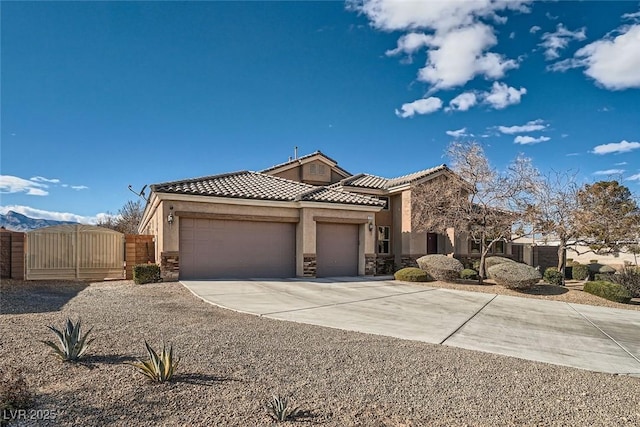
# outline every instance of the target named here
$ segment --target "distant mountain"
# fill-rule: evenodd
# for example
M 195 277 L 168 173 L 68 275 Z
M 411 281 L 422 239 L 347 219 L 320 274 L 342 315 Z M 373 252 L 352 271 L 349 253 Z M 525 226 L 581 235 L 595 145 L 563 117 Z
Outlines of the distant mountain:
M 13 211 L 8 211 L 6 215 L 0 214 L 0 226 L 5 228 L 8 230 L 23 232 L 39 228 L 65 224 L 77 224 L 76 222 L 70 221 L 62 221 L 32 218 Z

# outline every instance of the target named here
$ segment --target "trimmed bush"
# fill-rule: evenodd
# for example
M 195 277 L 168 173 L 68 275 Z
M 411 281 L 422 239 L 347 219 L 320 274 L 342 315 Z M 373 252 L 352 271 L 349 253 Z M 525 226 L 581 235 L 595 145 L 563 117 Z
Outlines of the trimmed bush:
M 583 290 L 588 293 L 604 298 L 611 301 L 622 303 L 628 303 L 632 297 L 630 292 L 622 286 L 615 283 L 604 281 L 595 281 L 586 283 Z
M 635 266 L 625 266 L 619 273 L 611 276 L 611 281 L 620 285 L 627 289 L 631 294 L 633 298 L 640 298 L 640 269 Z
M 133 267 L 133 279 L 136 284 L 142 284 L 160 282 L 160 267 L 155 264 L 138 264 Z
M 494 265 L 488 269 L 491 276 L 497 283 L 510 289 L 522 290 L 530 288 L 539 282 L 541 278 L 540 272 L 536 269 L 525 264 L 513 262 L 507 262 Z
M 485 260 L 485 267 L 487 270 L 491 267 L 502 263 L 515 263 L 515 261 L 509 258 L 496 256 L 490 256 L 492 257 L 487 257 Z
M 596 277 L 597 274 L 614 274 L 617 272 L 614 268 L 607 265 L 596 263 L 592 263 L 587 266 L 589 270 L 589 280 L 597 280 Z
M 396 280 L 412 282 L 427 282 L 433 280 L 426 271 L 413 267 L 408 267 L 397 271 L 394 275 L 394 277 Z
M 417 259 L 417 262 L 420 268 L 428 273 L 432 277 L 437 280 L 448 281 L 454 281 L 459 279 L 461 271 L 463 270 L 463 266 L 461 262 L 454 258 L 443 255 L 433 254 L 435 255 L 427 255 Z
M 563 285 L 563 278 L 562 273 L 558 271 L 555 267 L 550 267 L 546 269 L 544 273 L 543 278 L 545 282 L 554 285 L 559 285 L 559 286 Z
M 572 267 L 572 279 L 577 280 L 586 280 L 589 275 L 589 270 L 588 266 L 580 264 L 574 264 Z
M 472 269 L 463 269 L 460 274 L 460 278 L 466 280 L 478 280 L 479 278 L 477 271 L 476 271 Z

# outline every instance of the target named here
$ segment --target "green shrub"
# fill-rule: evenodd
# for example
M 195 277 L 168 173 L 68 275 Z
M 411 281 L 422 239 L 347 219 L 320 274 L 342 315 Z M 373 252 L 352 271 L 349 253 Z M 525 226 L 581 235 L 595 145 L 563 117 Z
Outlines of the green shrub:
M 94 339 L 87 340 L 87 338 L 92 329 L 90 329 L 82 337 L 80 334 L 81 326 L 81 322 L 79 319 L 75 325 L 70 318 L 68 318 L 65 327 L 61 331 L 52 326 L 47 326 L 50 330 L 54 332 L 58 338 L 60 345 L 60 347 L 51 341 L 41 341 L 45 344 L 53 349 L 54 353 L 64 361 L 70 361 L 74 362 L 78 360 L 83 356 Z
M 614 268 L 607 265 L 596 263 L 592 263 L 588 265 L 589 273 L 589 280 L 597 280 L 596 277 L 597 274 L 613 274 L 617 271 Z
M 163 344 L 162 350 L 159 355 L 145 340 L 145 346 L 149 356 L 149 360 L 144 361 L 130 362 L 129 364 L 135 367 L 144 375 L 156 382 L 162 382 L 169 381 L 172 379 L 177 368 L 180 360 L 174 356 L 172 345 L 167 352 L 166 346 Z
M 584 291 L 594 295 L 599 296 L 608 300 L 621 303 L 628 303 L 632 297 L 630 292 L 622 286 L 615 283 L 604 281 L 595 281 L 591 282 L 587 282 L 584 287 Z
M 2 366 L 0 369 L 0 425 L 4 426 L 6 417 L 7 419 L 10 411 L 23 410 L 32 406 L 33 402 L 33 394 L 30 390 L 23 374 L 21 370 L 7 366 Z
M 160 282 L 160 267 L 156 264 L 138 264 L 133 267 L 133 279 L 136 284 L 142 284 Z
M 397 271 L 394 275 L 394 277 L 396 280 L 412 282 L 426 282 L 434 280 L 427 272 L 415 267 L 408 267 Z
M 302 413 L 299 407 L 289 407 L 289 401 L 287 397 L 282 397 L 279 395 L 273 395 L 271 399 L 266 403 L 265 408 L 267 409 L 269 416 L 278 422 L 281 421 L 285 421 L 294 419 Z
M 572 267 L 572 278 L 576 280 L 586 280 L 589 275 L 589 270 L 588 266 L 580 264 L 574 264 Z
M 619 273 L 611 276 L 611 281 L 618 284 L 622 286 L 629 291 L 633 298 L 640 298 L 640 271 L 637 266 L 632 266 L 626 265 Z
M 478 280 L 479 278 L 477 271 L 476 271 L 472 269 L 463 269 L 461 273 L 460 272 L 460 277 L 461 279 L 470 280 Z
M 539 282 L 541 278 L 540 272 L 536 269 L 525 264 L 513 262 L 507 262 L 494 265 L 489 268 L 489 273 L 496 283 L 511 289 L 523 290 L 531 287 Z
M 546 269 L 544 273 L 543 278 L 545 282 L 553 285 L 557 285 L 561 286 L 564 282 L 563 278 L 562 273 L 558 271 L 555 267 L 550 267 Z
M 427 255 L 417 259 L 417 262 L 420 268 L 428 273 L 432 277 L 437 280 L 448 281 L 454 281 L 459 279 L 461 271 L 463 270 L 463 266 L 461 262 L 455 258 L 444 255 L 435 254 L 433 255 Z

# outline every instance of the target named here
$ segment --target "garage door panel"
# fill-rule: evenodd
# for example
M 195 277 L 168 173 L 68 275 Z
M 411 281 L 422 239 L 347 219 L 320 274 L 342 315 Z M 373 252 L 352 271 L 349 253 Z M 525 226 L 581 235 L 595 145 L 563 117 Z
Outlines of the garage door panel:
M 295 277 L 295 224 L 288 223 L 198 219 L 190 219 L 181 230 L 180 237 L 181 269 L 180 278 L 238 278 L 261 277 Z
M 355 224 L 325 223 L 318 223 L 316 227 L 316 233 L 317 277 L 344 276 L 358 276 L 358 252 L 359 226 Z

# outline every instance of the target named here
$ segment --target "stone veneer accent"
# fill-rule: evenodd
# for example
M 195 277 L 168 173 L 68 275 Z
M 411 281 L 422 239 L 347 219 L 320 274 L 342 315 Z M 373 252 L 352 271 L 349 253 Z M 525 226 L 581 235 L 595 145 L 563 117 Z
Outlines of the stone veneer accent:
M 416 260 L 421 257 L 425 255 L 423 254 L 419 255 L 402 255 L 401 258 L 401 263 L 400 268 L 413 267 L 418 267 L 417 261 Z
M 316 256 L 314 255 L 304 255 L 303 260 L 303 277 L 316 277 L 317 264 L 316 263 Z
M 365 256 L 365 275 L 370 276 L 375 275 L 377 271 L 376 259 L 376 255 L 374 254 L 368 254 L 366 255 Z
M 376 273 L 374 274 L 381 275 L 389 275 L 395 273 L 395 257 L 392 255 L 378 255 L 375 261 L 376 263 Z
M 161 252 L 161 276 L 164 281 L 174 281 L 178 280 L 179 274 L 179 252 L 174 251 Z

